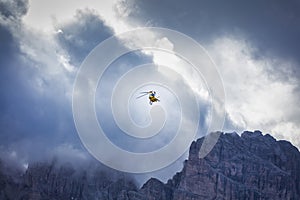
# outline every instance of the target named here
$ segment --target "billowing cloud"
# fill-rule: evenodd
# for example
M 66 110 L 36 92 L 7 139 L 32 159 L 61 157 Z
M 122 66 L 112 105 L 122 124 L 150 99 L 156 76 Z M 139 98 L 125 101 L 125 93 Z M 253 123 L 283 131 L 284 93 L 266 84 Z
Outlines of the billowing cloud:
M 96 11 L 90 10 L 78 10 L 75 15 L 73 19 L 61 24 L 57 25 L 59 31 L 57 35 L 58 40 L 62 47 L 67 51 L 70 56 L 70 60 L 76 65 L 80 65 L 83 60 L 94 47 L 104 40 L 113 35 L 113 31 L 109 26 L 105 25 L 103 21 Z
M 299 94 L 295 92 L 298 85 L 297 79 L 288 75 L 292 73 L 288 71 L 281 76 L 288 76 L 290 79 L 272 77 L 270 70 L 276 70 L 274 66 L 288 67 L 293 64 L 286 60 L 274 59 L 267 57 L 262 57 L 256 58 L 252 56 L 259 51 L 244 40 L 235 39 L 231 37 L 217 38 L 208 49 L 220 70 L 224 83 L 227 100 L 226 106 L 229 117 L 235 126 L 245 130 L 251 130 L 260 129 L 265 132 L 269 132 L 279 139 L 287 139 L 299 147 L 300 143 L 298 139 L 300 126 L 299 128 L 300 111 L 297 105 L 297 99 Z
M 300 19 L 299 8 L 300 4 L 296 1 L 290 1 L 284 4 L 279 1 L 256 1 L 249 3 L 234 1 L 223 3 L 212 1 L 205 2 L 201 1 L 162 1 L 156 2 L 128 0 L 123 4 L 132 9 L 127 16 L 127 20 L 132 23 L 146 24 L 150 26 L 161 26 L 181 31 L 191 36 L 203 45 L 216 63 L 223 79 L 227 97 L 226 102 L 227 116 L 225 129 L 259 129 L 273 134 L 279 139 L 287 139 L 292 141 L 294 145 L 300 146 L 300 141 L 298 141 L 300 112 L 297 103 L 300 97 L 299 88 L 299 82 L 300 62 L 298 54 L 300 50 L 298 44 L 300 31 L 297 25 Z

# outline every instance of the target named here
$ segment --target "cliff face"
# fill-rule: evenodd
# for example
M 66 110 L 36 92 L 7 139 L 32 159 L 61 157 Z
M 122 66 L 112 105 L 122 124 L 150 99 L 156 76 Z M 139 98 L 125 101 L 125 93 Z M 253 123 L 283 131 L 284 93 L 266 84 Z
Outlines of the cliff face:
M 258 131 L 252 132 L 244 132 L 240 138 L 236 133 L 228 134 L 223 134 L 213 150 L 203 159 L 199 159 L 198 155 L 203 139 L 199 139 L 197 142 L 193 142 L 190 148 L 189 160 L 187 160 L 181 173 L 177 175 L 175 185 L 172 180 L 168 183 L 173 188 L 173 199 L 269 199 L 300 199 L 300 156 L 299 151 L 288 142 L 284 141 L 277 141 L 269 135 L 264 136 Z
M 286 141 L 277 141 L 269 135 L 263 135 L 258 131 L 253 132 L 244 132 L 240 137 L 236 133 L 226 134 L 222 134 L 212 151 L 203 159 L 199 159 L 199 150 L 204 139 L 202 138 L 191 144 L 188 160 L 185 161 L 184 168 L 165 184 L 158 180 L 153 178 L 147 181 L 142 188 L 137 189 L 132 180 L 119 173 L 114 175 L 114 179 L 109 173 L 98 170 L 94 170 L 92 174 L 85 171 L 75 171 L 71 166 L 56 167 L 55 164 L 36 164 L 28 168 L 27 172 L 22 176 L 18 182 L 0 172 L 0 199 L 106 199 L 129 200 L 176 200 L 227 199 L 300 199 L 300 155 L 299 150 Z

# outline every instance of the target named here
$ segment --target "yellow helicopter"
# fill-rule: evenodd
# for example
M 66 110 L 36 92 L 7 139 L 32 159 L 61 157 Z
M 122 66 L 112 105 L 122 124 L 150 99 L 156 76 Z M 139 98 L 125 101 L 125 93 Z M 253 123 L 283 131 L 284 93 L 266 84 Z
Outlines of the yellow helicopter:
M 140 93 L 141 95 L 137 97 L 137 99 L 149 94 L 149 104 L 151 105 L 155 102 L 160 102 L 159 98 L 158 100 L 159 97 L 160 96 L 156 97 L 156 92 L 154 91 L 150 91 L 148 92 L 142 92 Z

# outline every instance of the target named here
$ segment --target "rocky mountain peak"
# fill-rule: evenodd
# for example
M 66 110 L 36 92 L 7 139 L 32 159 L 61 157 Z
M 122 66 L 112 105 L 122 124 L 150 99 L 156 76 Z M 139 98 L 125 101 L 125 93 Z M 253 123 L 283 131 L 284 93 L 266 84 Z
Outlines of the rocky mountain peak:
M 276 141 L 270 134 L 264 135 L 259 131 L 250 132 L 246 131 L 239 136 L 235 133 L 229 133 L 221 134 L 217 143 L 209 154 L 203 160 L 197 156 L 204 138 L 192 143 L 189 153 L 189 160 L 186 161 L 183 171 L 183 180 L 178 188 L 181 191 L 189 191 L 189 193 L 179 193 L 173 197 L 176 199 L 187 199 L 191 198 L 202 199 L 218 198 L 223 199 L 245 199 L 249 197 L 253 199 L 261 198 L 280 199 L 300 199 L 300 184 L 299 179 L 300 173 L 300 155 L 298 150 L 288 142 L 284 141 Z

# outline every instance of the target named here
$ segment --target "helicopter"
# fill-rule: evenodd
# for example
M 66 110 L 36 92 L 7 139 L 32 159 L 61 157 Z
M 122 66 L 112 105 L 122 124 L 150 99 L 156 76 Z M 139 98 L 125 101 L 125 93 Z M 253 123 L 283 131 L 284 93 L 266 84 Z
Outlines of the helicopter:
M 139 93 L 142 94 L 136 98 L 138 99 L 139 98 L 144 97 L 144 96 L 149 94 L 149 104 L 151 105 L 155 102 L 160 102 L 159 98 L 158 100 L 159 96 L 158 97 L 154 97 L 156 96 L 156 92 L 154 91 L 150 91 L 148 92 L 143 92 Z

